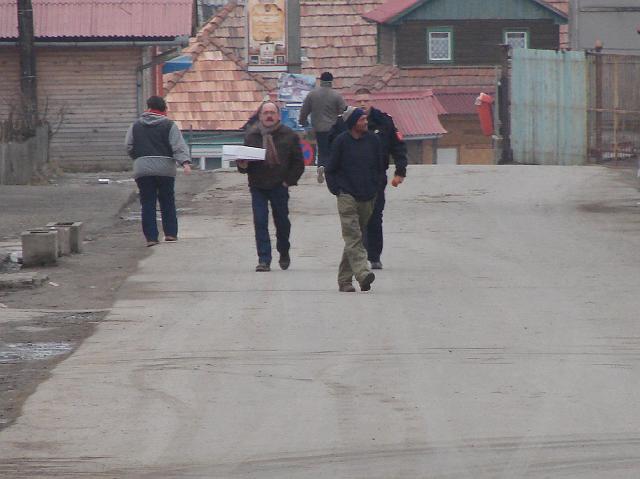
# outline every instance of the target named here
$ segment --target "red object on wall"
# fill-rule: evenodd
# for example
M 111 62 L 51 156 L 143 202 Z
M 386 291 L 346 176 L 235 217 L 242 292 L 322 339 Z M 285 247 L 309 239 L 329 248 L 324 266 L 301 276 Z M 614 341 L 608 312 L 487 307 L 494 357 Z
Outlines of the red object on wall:
M 493 113 L 493 106 L 494 100 L 492 96 L 484 93 L 480 93 L 475 102 L 483 134 L 487 136 L 492 136 L 494 132 Z

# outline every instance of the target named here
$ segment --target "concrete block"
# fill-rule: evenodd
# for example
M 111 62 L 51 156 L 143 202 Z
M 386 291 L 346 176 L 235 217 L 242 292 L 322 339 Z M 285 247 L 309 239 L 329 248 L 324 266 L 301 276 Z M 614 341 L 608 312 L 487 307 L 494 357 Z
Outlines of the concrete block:
M 22 233 L 21 235 L 23 258 L 23 266 L 33 266 L 51 264 L 56 264 L 58 255 L 58 230 L 42 229 L 40 230 L 29 230 Z
M 53 223 L 48 223 L 46 227 L 63 227 L 69 229 L 69 233 L 70 249 L 72 253 L 82 253 L 83 249 L 84 237 L 84 224 L 81 222 L 55 222 Z
M 20 273 L 4 274 L 0 273 L 0 290 L 5 290 L 7 289 L 12 290 L 28 288 L 34 288 L 42 286 L 44 282 L 48 280 L 48 276 L 35 272 L 29 272 L 27 273 Z
M 47 225 L 47 229 L 52 230 L 56 230 L 58 233 L 58 256 L 63 256 L 72 254 L 71 253 L 70 239 L 71 233 L 71 229 L 67 227 L 63 226 L 51 226 Z

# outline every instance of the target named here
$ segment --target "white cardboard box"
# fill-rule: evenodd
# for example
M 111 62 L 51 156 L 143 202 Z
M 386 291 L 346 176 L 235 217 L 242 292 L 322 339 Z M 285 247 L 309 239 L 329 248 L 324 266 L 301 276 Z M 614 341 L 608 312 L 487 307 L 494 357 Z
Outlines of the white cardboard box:
M 258 148 L 239 145 L 223 145 L 222 152 L 222 161 L 234 161 L 238 160 L 259 161 L 265 160 L 265 156 L 266 150 L 262 148 Z

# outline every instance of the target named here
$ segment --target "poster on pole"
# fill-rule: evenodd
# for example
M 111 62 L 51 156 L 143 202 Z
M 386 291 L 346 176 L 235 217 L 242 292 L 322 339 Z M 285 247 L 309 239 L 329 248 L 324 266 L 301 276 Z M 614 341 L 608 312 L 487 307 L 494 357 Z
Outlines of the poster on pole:
M 316 81 L 315 77 L 311 75 L 307 75 L 287 73 L 281 73 L 278 80 L 278 100 L 282 102 L 293 103 L 302 103 L 310 91 L 314 89 Z
M 286 27 L 286 0 L 247 0 L 248 48 L 248 66 L 286 66 L 287 62 Z

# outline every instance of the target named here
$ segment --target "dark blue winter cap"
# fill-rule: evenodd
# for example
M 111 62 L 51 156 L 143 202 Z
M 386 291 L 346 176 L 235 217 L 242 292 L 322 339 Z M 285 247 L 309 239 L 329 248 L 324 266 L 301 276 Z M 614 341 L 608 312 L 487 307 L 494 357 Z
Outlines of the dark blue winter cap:
M 365 115 L 364 109 L 349 106 L 345 111 L 342 116 L 346 126 L 348 130 L 351 130 L 355 125 L 361 116 Z

